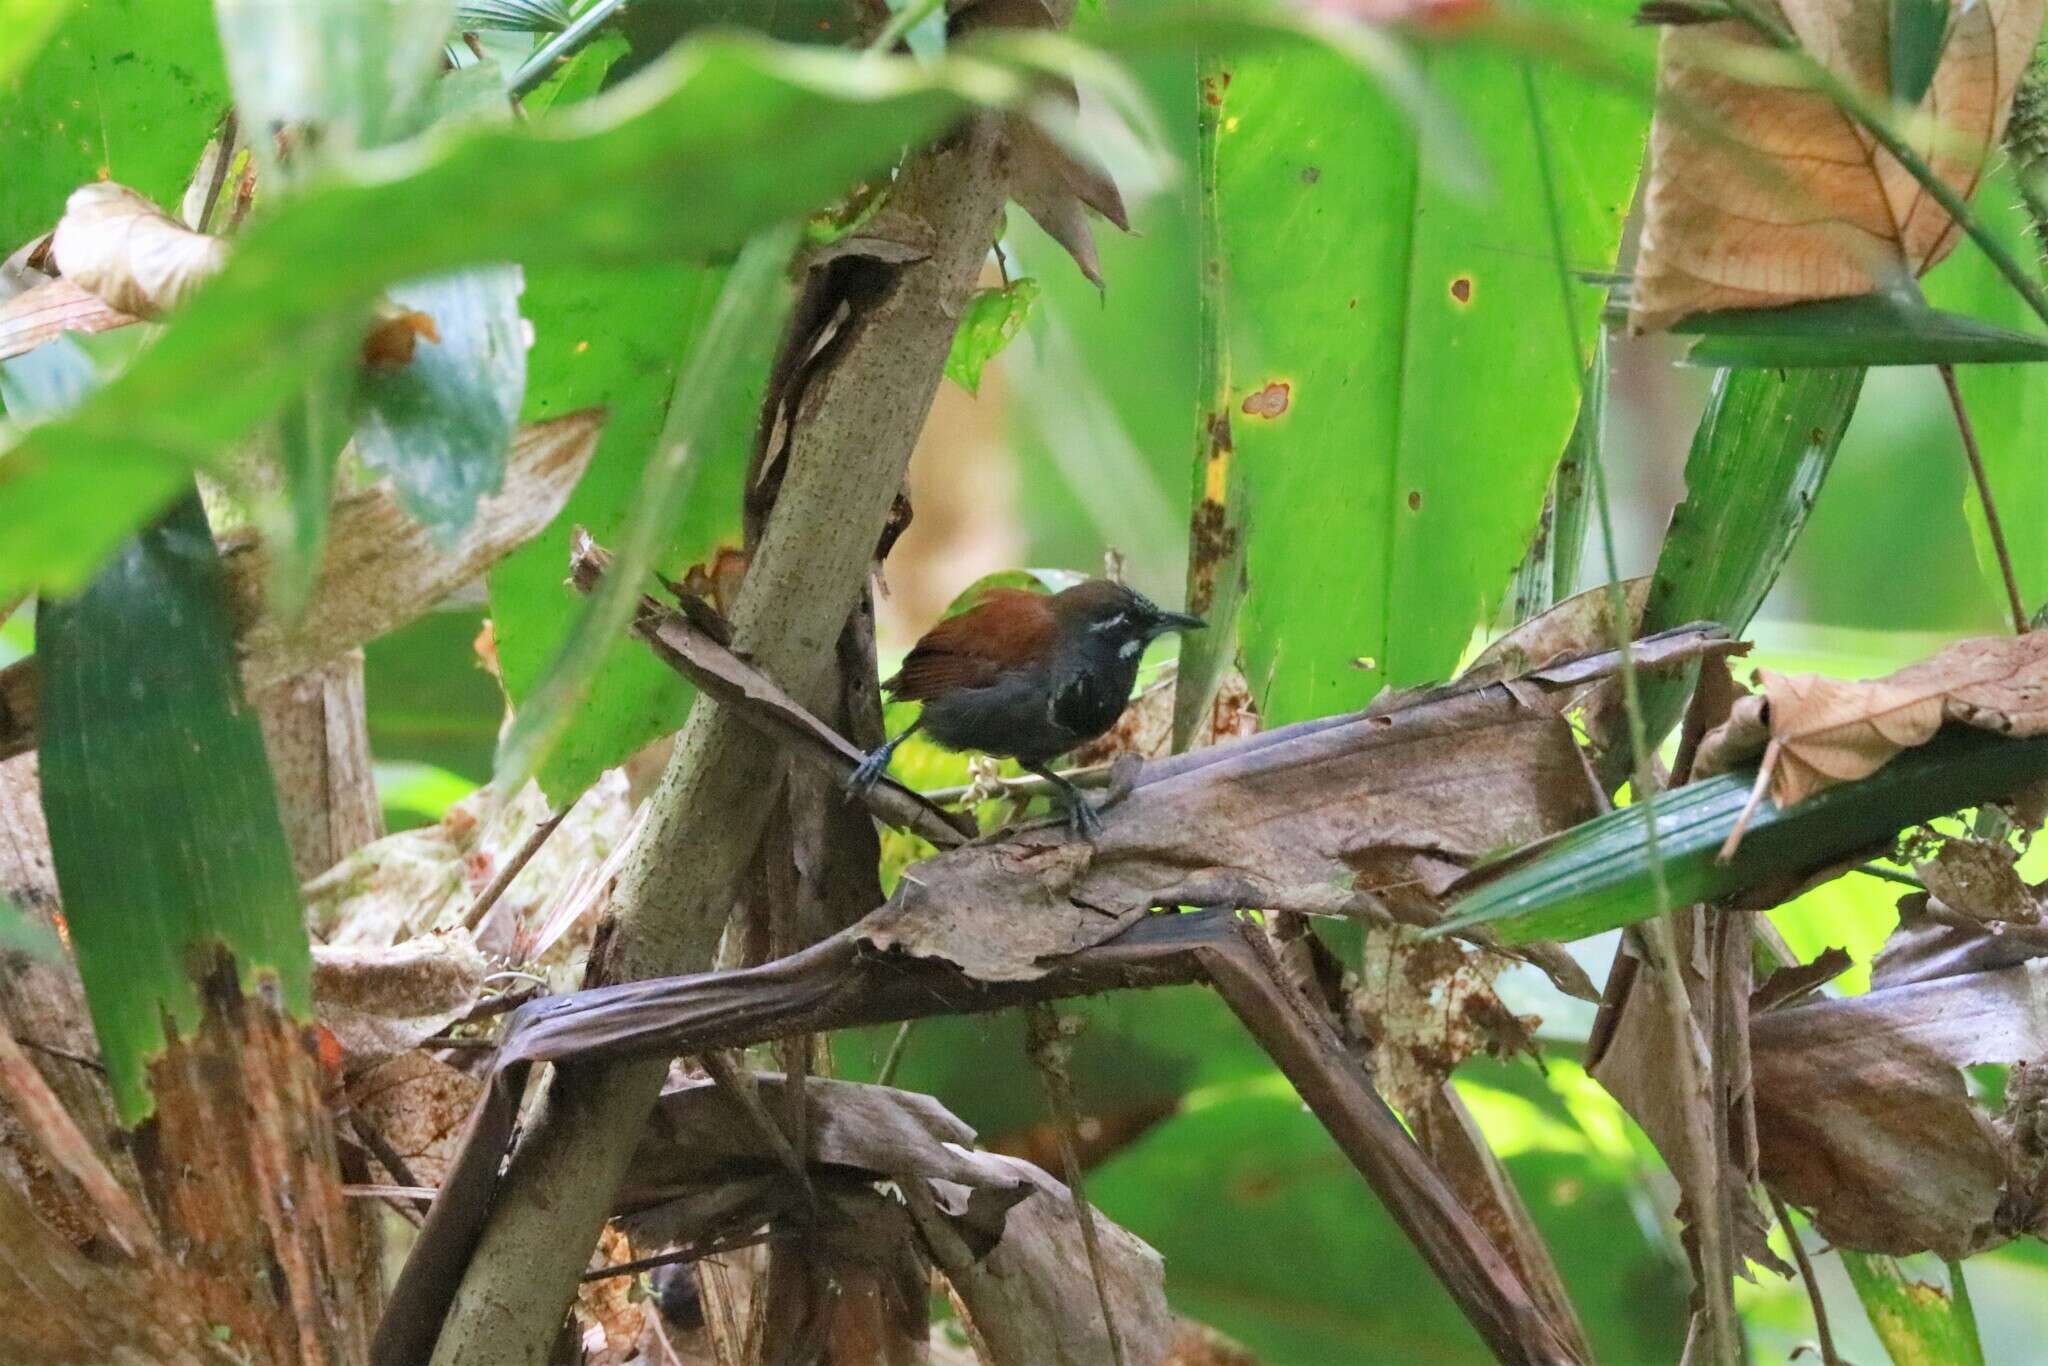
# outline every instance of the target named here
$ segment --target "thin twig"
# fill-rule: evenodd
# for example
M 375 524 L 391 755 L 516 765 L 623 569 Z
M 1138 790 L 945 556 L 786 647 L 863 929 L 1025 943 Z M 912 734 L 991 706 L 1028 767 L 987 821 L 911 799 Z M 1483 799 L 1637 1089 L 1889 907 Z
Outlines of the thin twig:
M 396 1199 L 431 1202 L 440 1192 L 438 1187 L 412 1186 L 391 1183 L 347 1183 L 339 1187 L 344 1198 L 385 1200 Z
M 576 803 L 572 800 L 560 810 L 548 816 L 537 824 L 526 840 L 466 911 L 461 924 L 473 933 L 487 914 L 508 889 L 547 840 L 563 822 Z
M 1782 1199 L 1774 1193 L 1769 1193 L 1770 1202 L 1792 1251 L 1811 1305 L 1823 1366 L 1843 1366 L 1834 1346 L 1821 1289 L 1814 1269 L 1800 1237 L 1792 1222 L 1788 1208 Z
M 565 61 L 587 44 L 626 0 L 597 0 L 589 8 L 575 18 L 570 25 L 547 42 L 519 67 L 508 84 L 508 94 L 515 100 L 528 94 L 547 79 Z
M 950 805 L 973 797 L 978 800 L 1025 799 L 1053 795 L 1057 790 L 1054 784 L 1039 776 L 1018 776 L 931 790 L 920 794 L 935 805 Z M 1111 780 L 1112 764 L 1061 771 L 1058 775 L 1078 788 L 1091 790 L 1107 786 Z
M 892 1085 L 895 1075 L 902 1060 L 915 1020 L 904 1020 L 900 1026 L 880 1067 L 875 1084 L 885 1087 Z
M 672 1264 L 692 1262 L 790 1237 L 788 1233 L 753 1233 L 700 1247 L 677 1248 L 629 1261 L 608 1265 L 585 1271 L 580 1278 L 584 1283 L 638 1273 Z
M 2026 634 L 2029 626 L 2016 574 L 1979 447 L 1952 365 L 1944 363 L 1937 367 L 1946 388 L 1980 503 L 1984 513 L 1987 531 L 2000 569 L 2016 634 Z
M 1926 884 L 1919 878 L 1871 863 L 1862 863 L 1849 871 L 1918 890 L 1926 891 Z
M 131 1192 L 116 1178 L 68 1111 L 4 1024 L 0 1023 L 0 1091 L 48 1161 L 74 1179 L 116 1244 L 127 1256 L 140 1259 L 159 1249 L 155 1229 Z
M 1113 1366 L 1125 1366 L 1124 1348 L 1108 1287 L 1093 1207 L 1086 1198 L 1075 1133 L 1078 1124 L 1068 1065 L 1069 1050 L 1057 1013 L 1049 1004 L 1037 1003 L 1025 1009 L 1029 1053 L 1042 1081 L 1052 1115 L 1063 1167 L 1103 1318 Z
M 352 1130 L 375 1159 L 386 1171 L 397 1186 L 418 1189 L 424 1188 L 404 1158 L 381 1132 L 358 1111 L 351 1108 L 347 1113 Z

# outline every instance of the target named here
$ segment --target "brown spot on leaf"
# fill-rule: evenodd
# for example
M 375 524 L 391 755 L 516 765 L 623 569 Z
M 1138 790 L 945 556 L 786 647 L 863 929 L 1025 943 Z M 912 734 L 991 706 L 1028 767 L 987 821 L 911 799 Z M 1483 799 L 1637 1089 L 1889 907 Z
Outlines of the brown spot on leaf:
M 1321 174 L 1320 169 L 1314 166 L 1304 167 L 1300 174 L 1300 178 L 1303 184 L 1313 186 L 1319 182 Z
M 1473 291 L 1473 283 L 1470 277 L 1461 275 L 1453 279 L 1449 287 L 1452 298 L 1461 305 L 1470 303 Z
M 1201 81 L 1204 101 L 1212 106 L 1220 106 L 1231 81 L 1231 74 L 1226 71 L 1216 75 L 1204 77 Z
M 1291 400 L 1291 386 L 1288 382 L 1275 380 L 1268 383 L 1261 389 L 1246 397 L 1241 404 L 1241 411 L 1250 416 L 1268 419 L 1276 418 L 1287 411 Z
M 1422 504 L 1422 495 L 1419 490 L 1410 490 L 1407 496 L 1407 505 L 1411 511 L 1420 511 Z

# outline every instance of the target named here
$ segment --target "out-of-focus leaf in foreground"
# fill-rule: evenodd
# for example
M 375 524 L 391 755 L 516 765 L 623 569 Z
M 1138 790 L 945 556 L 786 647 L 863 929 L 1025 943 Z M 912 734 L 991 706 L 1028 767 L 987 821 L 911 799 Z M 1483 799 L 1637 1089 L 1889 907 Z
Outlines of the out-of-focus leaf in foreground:
M 229 269 L 172 319 L 166 335 L 118 380 L 68 419 L 41 427 L 0 458 L 0 523 L 16 530 L 0 546 L 0 595 L 29 586 L 74 590 L 121 538 L 176 494 L 194 466 L 210 466 L 289 398 L 341 345 L 307 346 L 323 320 L 364 308 L 393 283 L 493 260 L 627 264 L 723 256 L 761 227 L 806 211 L 974 103 L 1013 100 L 1024 88 L 1017 76 L 984 62 L 956 60 L 921 66 L 788 49 L 748 37 L 711 35 L 685 44 L 632 83 L 549 122 L 523 127 L 467 126 L 373 153 L 295 197 L 242 239 Z
M 167 1029 L 189 1039 L 202 1020 L 202 981 L 224 957 L 247 991 L 264 979 L 275 980 L 286 1008 L 304 1017 L 310 1010 L 310 956 L 293 869 L 256 717 L 243 696 L 223 573 L 206 516 L 193 492 L 160 523 L 129 541 L 83 594 L 71 599 L 44 598 L 38 619 L 42 795 L 66 920 L 119 1114 L 129 1124 L 149 1114 L 148 1065 L 167 1045 Z

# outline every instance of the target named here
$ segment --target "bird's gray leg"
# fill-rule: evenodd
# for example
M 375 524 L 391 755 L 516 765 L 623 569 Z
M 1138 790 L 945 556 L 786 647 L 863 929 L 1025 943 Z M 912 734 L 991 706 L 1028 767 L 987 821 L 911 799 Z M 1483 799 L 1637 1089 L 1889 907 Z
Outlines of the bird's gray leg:
M 1092 843 L 1101 836 L 1102 828 L 1097 809 L 1071 782 L 1042 765 L 1024 764 L 1026 769 L 1052 784 L 1059 793 L 1066 807 L 1069 829 L 1079 838 Z
M 866 755 L 844 782 L 845 789 L 850 794 L 861 794 L 872 788 L 885 774 L 897 747 L 917 731 L 922 722 L 921 718 L 910 726 Z

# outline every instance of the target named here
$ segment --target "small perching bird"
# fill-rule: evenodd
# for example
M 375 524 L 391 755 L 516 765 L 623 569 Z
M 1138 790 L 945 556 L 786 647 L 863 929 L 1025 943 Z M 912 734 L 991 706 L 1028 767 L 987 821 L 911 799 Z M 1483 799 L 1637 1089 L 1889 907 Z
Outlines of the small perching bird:
M 913 725 L 866 756 L 848 782 L 855 791 L 873 785 L 885 771 L 897 746 L 918 730 L 948 749 L 1011 758 L 1053 784 L 1063 796 L 1072 830 L 1090 840 L 1101 831 L 1097 811 L 1073 785 L 1047 768 L 1051 760 L 1109 731 L 1127 706 L 1146 645 L 1167 632 L 1203 628 L 1200 617 L 1163 610 L 1139 593 L 1107 580 L 1091 579 L 1053 595 L 1018 589 L 993 589 L 975 606 L 934 626 L 910 651 L 900 671 L 882 685 L 894 699 L 923 702 L 922 713 Z

